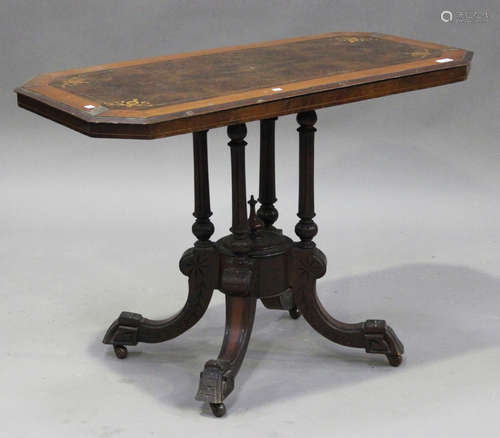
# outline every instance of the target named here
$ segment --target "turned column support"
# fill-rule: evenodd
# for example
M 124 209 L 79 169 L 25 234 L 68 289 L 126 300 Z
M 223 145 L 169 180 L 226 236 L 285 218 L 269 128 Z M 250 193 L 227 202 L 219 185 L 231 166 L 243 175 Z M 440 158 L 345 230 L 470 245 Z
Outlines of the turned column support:
M 212 215 L 210 207 L 209 181 L 208 166 L 207 143 L 207 131 L 193 132 L 193 150 L 194 172 L 194 215 L 196 220 L 192 227 L 192 232 L 198 239 L 194 246 L 200 247 L 209 245 L 209 240 L 214 232 L 214 225 L 209 219 Z
M 277 200 L 276 195 L 275 172 L 275 123 L 278 118 L 265 119 L 260 121 L 260 167 L 259 190 L 259 196 L 258 200 L 261 205 L 257 212 L 258 217 L 263 221 L 266 227 L 272 227 L 278 218 L 278 212 L 274 205 Z
M 234 236 L 232 245 L 232 249 L 237 256 L 244 257 L 250 250 L 249 228 L 247 214 L 246 185 L 245 160 L 245 147 L 247 143 L 244 139 L 247 133 L 247 129 L 245 124 L 230 125 L 227 130 L 230 140 L 228 144 L 231 150 L 232 191 L 232 224 L 231 231 Z
M 317 120 L 316 111 L 308 111 L 297 114 L 297 121 L 300 126 L 297 130 L 299 133 L 299 201 L 298 216 L 300 219 L 295 228 L 295 232 L 301 240 L 298 247 L 307 248 L 311 248 L 315 246 L 313 239 L 317 233 L 318 229 L 316 223 L 312 220 L 315 216 L 314 207 L 314 134 L 316 130 L 314 126 Z

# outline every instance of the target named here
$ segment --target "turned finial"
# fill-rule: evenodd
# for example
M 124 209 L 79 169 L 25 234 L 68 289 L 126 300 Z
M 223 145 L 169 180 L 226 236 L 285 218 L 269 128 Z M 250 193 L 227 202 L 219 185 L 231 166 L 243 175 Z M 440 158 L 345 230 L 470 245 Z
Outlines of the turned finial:
M 251 197 L 248 203 L 250 206 L 250 213 L 248 221 L 249 228 L 252 233 L 255 233 L 258 229 L 263 227 L 263 223 L 258 216 L 257 216 L 255 207 L 257 203 L 257 202 L 252 194 Z

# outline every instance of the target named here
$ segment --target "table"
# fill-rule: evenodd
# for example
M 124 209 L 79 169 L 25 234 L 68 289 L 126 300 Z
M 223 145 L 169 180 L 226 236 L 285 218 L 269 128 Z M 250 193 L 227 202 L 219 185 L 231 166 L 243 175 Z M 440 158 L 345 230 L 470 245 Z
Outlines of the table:
M 316 281 L 326 274 L 327 259 L 313 241 L 319 229 L 314 221 L 314 141 L 317 109 L 372 98 L 457 82 L 467 78 L 473 52 L 457 48 L 377 33 L 337 33 L 326 34 L 123 62 L 39 75 L 16 90 L 19 106 L 92 137 L 152 139 L 187 133 L 193 134 L 194 182 L 194 221 L 192 231 L 197 240 L 182 256 L 179 264 L 181 272 L 188 277 L 188 295 L 184 307 L 172 317 L 162 320 L 150 320 L 137 313 L 122 312 L 105 333 L 103 343 L 113 345 L 116 356 L 123 359 L 127 356 L 127 348 L 140 342 L 159 343 L 179 336 L 199 321 L 205 312 L 216 289 L 225 294 L 226 316 L 224 336 L 218 358 L 206 362 L 200 378 L 197 400 L 208 402 L 215 416 L 223 416 L 226 410 L 223 401 L 232 391 L 249 343 L 258 299 L 268 308 L 288 311 L 292 319 L 302 316 L 318 332 L 335 343 L 385 355 L 392 366 L 401 365 L 404 346 L 385 320 L 373 319 L 354 324 L 337 321 L 323 307 L 316 292 Z M 294 230 L 300 240 L 295 242 L 275 226 L 277 219 L 275 177 L 275 124 L 278 116 L 297 113 L 299 145 L 298 222 Z M 215 242 L 210 239 L 215 230 L 211 220 L 207 143 L 207 130 L 228 125 L 232 175 L 232 226 L 229 234 Z M 260 120 L 260 171 L 258 203 L 252 196 L 247 205 L 245 170 L 246 122 Z

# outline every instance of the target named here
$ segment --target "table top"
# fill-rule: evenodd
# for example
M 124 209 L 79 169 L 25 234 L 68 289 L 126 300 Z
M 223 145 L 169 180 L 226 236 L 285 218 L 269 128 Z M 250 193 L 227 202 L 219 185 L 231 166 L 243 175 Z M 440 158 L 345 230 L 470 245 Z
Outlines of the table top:
M 90 136 L 128 138 L 157 138 L 283 115 L 455 82 L 466 79 L 473 52 L 462 49 L 377 33 L 348 33 L 342 32 L 230 47 L 102 65 L 39 75 L 16 90 L 19 106 L 35 112 Z

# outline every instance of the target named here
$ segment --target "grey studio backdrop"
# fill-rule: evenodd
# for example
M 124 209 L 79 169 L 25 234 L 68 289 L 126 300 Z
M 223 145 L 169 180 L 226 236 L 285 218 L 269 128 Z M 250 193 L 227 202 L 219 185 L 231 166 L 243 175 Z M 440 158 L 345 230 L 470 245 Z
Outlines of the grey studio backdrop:
M 0 296 L 3 338 L 0 368 L 3 437 L 60 437 L 199 436 L 240 437 L 343 436 L 469 436 L 496 430 L 499 403 L 500 319 L 500 197 L 498 1 L 314 1 L 2 0 L 0 7 Z M 258 308 L 253 337 L 234 392 L 227 400 L 228 416 L 220 421 L 193 398 L 204 362 L 217 355 L 224 329 L 223 295 L 217 292 L 205 317 L 192 330 L 169 343 L 134 347 L 128 359 L 121 362 L 100 342 L 105 329 L 120 310 L 132 310 L 157 319 L 174 313 L 183 305 L 188 285 L 176 266 L 183 251 L 192 244 L 192 152 L 190 135 L 151 141 L 92 139 L 17 108 L 12 89 L 39 73 L 178 52 L 332 31 L 377 31 L 461 47 L 475 51 L 469 80 L 457 84 L 319 110 L 316 156 L 316 204 L 319 247 L 328 255 L 328 274 L 319 284 L 320 296 L 330 313 L 346 322 L 385 317 L 396 330 L 408 349 L 403 366 L 393 370 L 383 358 L 335 345 L 313 332 L 302 319 L 293 322 L 285 313 Z M 298 144 L 294 115 L 277 121 L 277 190 L 280 227 L 293 236 L 297 206 Z M 225 128 L 209 131 L 209 158 L 215 238 L 227 233 L 230 220 L 230 165 Z M 247 194 L 258 192 L 258 123 L 248 123 Z M 486 23 L 442 22 L 442 11 L 488 11 Z

